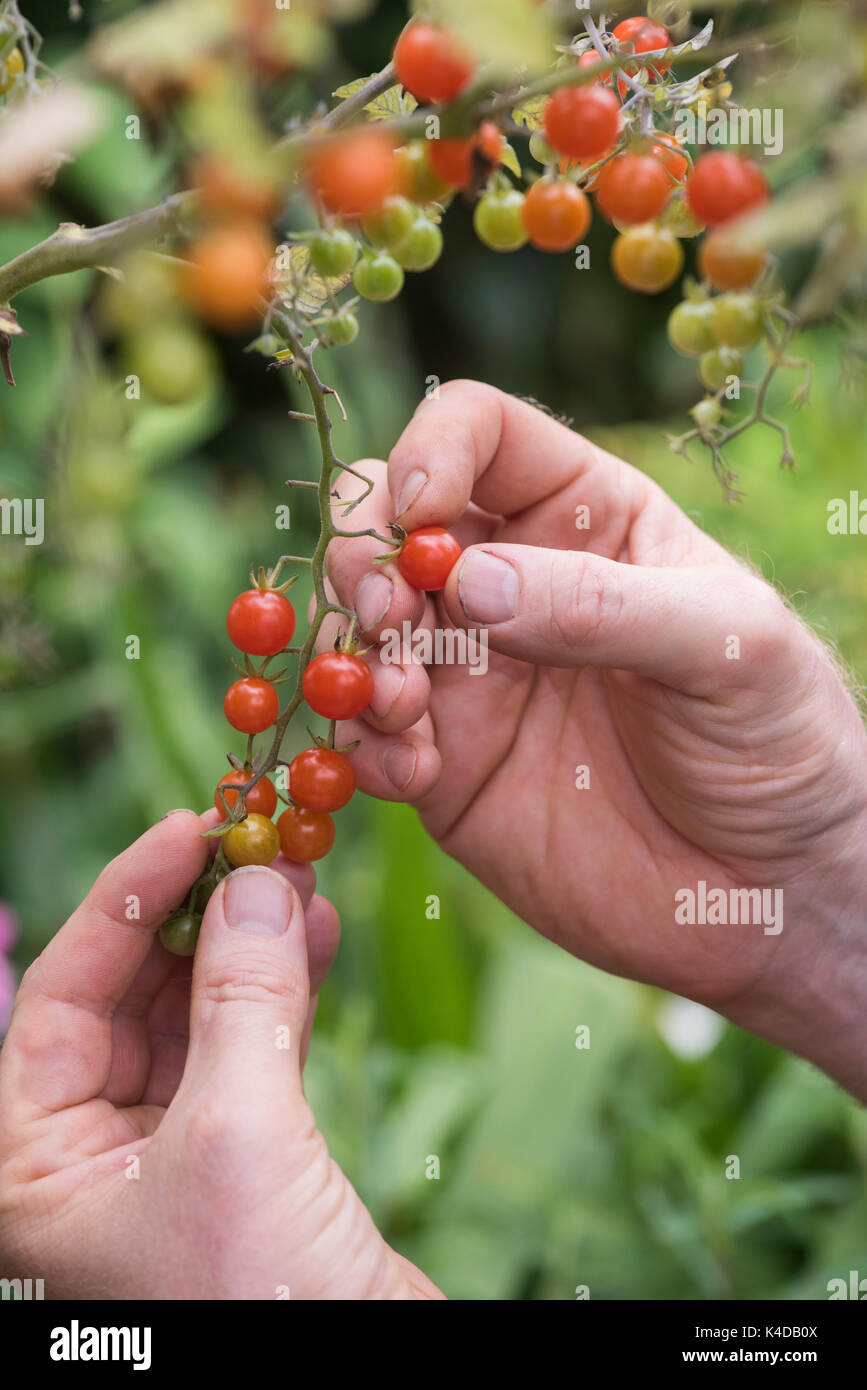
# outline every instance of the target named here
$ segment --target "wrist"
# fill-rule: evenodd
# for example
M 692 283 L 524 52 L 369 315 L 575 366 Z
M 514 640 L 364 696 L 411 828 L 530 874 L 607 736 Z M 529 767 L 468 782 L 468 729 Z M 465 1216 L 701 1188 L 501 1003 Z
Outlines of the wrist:
M 785 891 L 787 939 L 749 991 L 721 1011 L 733 1022 L 808 1060 L 863 1102 L 867 1102 L 867 868 L 867 826 L 859 823 L 844 850 L 827 861 L 824 869 L 807 873 Z

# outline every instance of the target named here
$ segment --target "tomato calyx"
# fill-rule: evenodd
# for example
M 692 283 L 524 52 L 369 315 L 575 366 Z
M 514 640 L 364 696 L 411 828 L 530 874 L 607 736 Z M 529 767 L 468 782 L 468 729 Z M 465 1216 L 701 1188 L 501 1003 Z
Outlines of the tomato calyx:
M 295 557 L 287 556 L 280 556 L 274 566 L 267 570 L 265 566 L 259 566 L 257 570 L 252 566 L 250 572 L 251 587 L 256 588 L 264 592 L 274 592 L 285 596 L 297 581 L 298 575 L 293 575 L 281 583 L 277 583 L 284 564 L 291 561 Z

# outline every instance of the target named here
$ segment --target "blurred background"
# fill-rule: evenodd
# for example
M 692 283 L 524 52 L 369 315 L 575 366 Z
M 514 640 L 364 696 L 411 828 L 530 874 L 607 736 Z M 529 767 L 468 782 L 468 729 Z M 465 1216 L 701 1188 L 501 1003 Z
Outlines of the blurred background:
M 359 797 L 339 817 L 338 844 L 318 878 L 343 915 L 343 945 L 322 997 L 308 1069 L 308 1094 L 328 1142 L 388 1238 L 456 1299 L 570 1299 L 585 1284 L 594 1298 L 824 1299 L 828 1279 L 867 1272 L 867 1117 L 812 1069 L 681 1001 L 593 971 L 537 938 L 426 839 L 411 811 Z M 37 284 L 16 302 L 29 337 L 14 345 L 15 389 L 0 387 L 0 492 L 46 499 L 46 544 L 0 538 L 0 754 L 3 766 L 1 930 L 17 973 L 41 950 L 108 860 L 172 806 L 207 807 L 227 763 L 222 701 L 231 659 L 222 616 L 251 565 L 277 556 L 272 509 L 286 498 L 282 480 L 318 473 L 311 431 L 286 419 L 295 384 L 236 338 L 196 332 L 181 351 L 155 298 L 122 333 L 108 278 L 81 272 Z M 620 287 L 605 268 L 610 229 L 596 226 L 589 241 L 598 273 L 576 274 L 569 257 L 495 256 L 474 239 L 470 211 L 458 200 L 448 214 L 444 257 L 393 305 L 364 307 L 360 341 L 328 355 L 328 374 L 348 411 L 334 438 L 343 459 L 387 453 L 432 377 L 472 376 L 539 401 L 658 480 L 698 524 L 763 570 L 863 679 L 867 670 L 865 537 L 828 534 L 827 503 L 863 485 L 865 402 L 860 360 L 839 324 L 819 325 L 796 344 L 816 365 L 812 404 L 797 412 L 786 401 L 797 380 L 780 381 L 773 405 L 791 423 L 796 470 L 780 471 L 778 437 L 759 427 L 730 451 L 744 500 L 727 504 L 700 448 L 689 461 L 668 451 L 664 433 L 684 431 L 697 393 L 693 363 L 676 357 L 666 343 L 665 321 L 678 293 L 645 300 Z M 125 139 L 130 94 L 91 77 L 112 115 L 98 136 L 27 215 L 0 224 L 0 263 L 49 234 L 60 219 L 95 224 L 151 204 L 176 186 L 177 152 L 165 138 Z M 291 72 L 269 98 L 276 123 L 381 64 L 407 14 L 403 3 L 347 4 L 348 22 L 324 38 L 323 64 L 313 77 Z M 33 0 L 26 12 L 45 36 L 49 65 L 70 64 L 95 25 L 134 6 L 88 3 L 77 21 L 49 0 Z M 314 510 L 294 495 L 292 549 L 311 549 Z M 145 382 L 151 386 L 135 404 L 123 399 L 122 378 L 134 358 Z M 576 1028 L 588 1024 L 594 1041 L 589 1053 L 575 1050 Z M 167 401 L 178 373 L 189 374 L 185 400 Z M 141 637 L 140 660 L 123 659 L 127 634 Z M 724 1180 L 727 1155 L 740 1157 L 741 1180 Z M 727 6 L 734 30 L 754 6 Z M 440 920 L 425 916 L 430 894 L 441 898 Z

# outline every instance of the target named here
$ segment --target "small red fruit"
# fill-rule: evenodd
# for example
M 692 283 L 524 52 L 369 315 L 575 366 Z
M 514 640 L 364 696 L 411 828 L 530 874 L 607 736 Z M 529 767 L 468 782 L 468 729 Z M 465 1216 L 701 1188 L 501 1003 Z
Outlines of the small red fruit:
M 357 716 L 369 705 L 374 689 L 373 675 L 368 664 L 359 655 L 337 651 L 320 654 L 305 669 L 302 684 L 304 697 L 311 709 L 324 718 L 336 720 L 348 720 Z
M 273 655 L 282 650 L 290 642 L 295 630 L 296 618 L 292 605 L 284 596 L 274 591 L 255 588 L 244 592 L 233 601 L 227 616 L 227 630 L 232 643 L 242 651 L 254 655 Z
M 269 681 L 255 677 L 245 677 L 229 687 L 224 699 L 224 712 L 228 721 L 235 729 L 248 734 L 260 733 L 271 726 L 279 715 L 279 699 L 276 689 Z
M 504 141 L 501 131 L 491 122 L 483 122 L 473 139 L 442 139 L 429 142 L 428 158 L 431 169 L 438 178 L 450 186 L 464 188 L 472 181 L 475 159 L 492 169 L 501 162 Z
M 360 128 L 332 137 L 313 150 L 308 165 L 308 177 L 313 192 L 328 211 L 350 217 L 359 217 L 378 209 L 387 198 L 397 191 L 398 173 L 392 142 L 383 132 L 371 127 Z
M 769 187 L 764 174 L 756 163 L 729 151 L 714 151 L 701 155 L 686 183 L 686 199 L 695 216 L 712 228 L 741 215 L 765 202 L 769 196 Z
M 459 543 L 447 530 L 437 526 L 426 526 L 409 533 L 399 554 L 397 563 L 400 573 L 413 588 L 426 591 L 440 591 L 445 585 L 447 578 L 462 552 Z
M 598 206 L 610 221 L 622 223 L 639 223 L 653 220 L 663 209 L 672 191 L 673 185 L 662 163 L 650 155 L 626 154 L 614 159 L 603 167 L 596 180 L 595 191 Z
M 464 89 L 472 78 L 475 68 L 473 60 L 452 35 L 435 25 L 419 21 L 409 24 L 399 37 L 393 54 L 396 73 L 401 84 L 422 103 L 440 103 L 453 101 Z
M 583 237 L 590 225 L 592 215 L 589 201 L 584 192 L 571 183 L 564 181 L 541 179 L 532 186 L 527 193 L 522 211 L 523 221 L 531 243 L 538 249 L 550 252 L 560 252 L 572 249 Z
M 331 816 L 324 812 L 317 812 L 295 806 L 286 809 L 278 819 L 276 827 L 282 852 L 286 858 L 294 862 L 303 863 L 315 861 L 324 857 L 332 847 L 335 839 L 335 827 Z
M 245 802 L 248 813 L 256 813 L 270 819 L 277 807 L 277 792 L 269 778 L 263 776 L 246 796 Z M 226 775 L 220 780 L 214 801 L 216 809 L 223 815 L 224 809 L 220 797 L 219 788 L 233 788 L 242 786 L 249 782 L 253 775 L 252 768 L 244 770 L 234 770 Z M 239 797 L 236 790 L 226 790 L 224 794 L 227 807 L 231 809 Z
M 618 136 L 620 120 L 620 106 L 613 92 L 597 85 L 586 87 L 564 87 L 555 92 L 546 105 L 544 115 L 545 136 L 549 144 L 560 153 L 578 159 L 594 159 L 602 156 L 613 146 Z
M 356 778 L 353 766 L 343 754 L 331 749 L 317 747 L 303 751 L 292 760 L 289 770 L 289 792 L 294 802 L 302 808 L 317 812 L 330 812 L 343 808 L 351 798 L 356 788 Z

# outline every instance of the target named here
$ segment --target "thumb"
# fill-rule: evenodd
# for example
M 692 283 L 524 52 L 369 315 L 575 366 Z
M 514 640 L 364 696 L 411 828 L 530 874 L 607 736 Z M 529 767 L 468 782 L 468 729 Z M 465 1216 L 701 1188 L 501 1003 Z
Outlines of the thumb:
M 301 1050 L 309 996 L 309 981 L 304 912 L 296 889 L 284 876 L 265 867 L 251 866 L 235 870 L 218 886 L 205 912 L 193 964 L 189 1050 L 185 1081 L 205 1078 L 216 1091 L 249 1100 L 252 1092 L 286 1095 L 287 1087 L 301 1091 Z
M 458 626 L 486 628 L 489 646 L 500 653 L 534 664 L 562 667 L 590 665 L 629 670 L 676 687 L 706 693 L 719 687 L 721 667 L 726 666 L 726 642 L 734 632 L 742 643 L 766 629 L 762 584 L 745 584 L 737 568 L 702 566 L 678 568 L 646 567 L 622 563 L 589 553 L 500 544 L 469 547 L 450 577 L 444 595 L 448 614 Z

